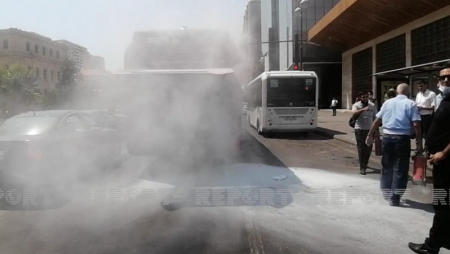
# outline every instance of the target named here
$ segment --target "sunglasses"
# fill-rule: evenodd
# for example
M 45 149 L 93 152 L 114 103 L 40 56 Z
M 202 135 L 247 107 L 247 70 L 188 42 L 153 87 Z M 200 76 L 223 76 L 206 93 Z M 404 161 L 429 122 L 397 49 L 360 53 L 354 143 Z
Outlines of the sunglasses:
M 450 80 L 450 75 L 442 75 L 444 76 L 440 76 L 439 79 L 439 80 L 444 81 L 446 78 L 449 82 Z

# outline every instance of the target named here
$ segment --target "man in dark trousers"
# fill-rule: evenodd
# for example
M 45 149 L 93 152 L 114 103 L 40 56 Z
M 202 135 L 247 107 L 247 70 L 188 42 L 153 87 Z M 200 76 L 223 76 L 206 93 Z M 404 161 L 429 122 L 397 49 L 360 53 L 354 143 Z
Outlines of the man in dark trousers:
M 435 212 L 432 227 L 429 232 L 429 236 L 423 244 L 419 244 L 409 243 L 409 248 L 416 253 L 431 254 L 438 254 L 441 248 L 450 249 L 450 205 L 449 200 L 450 178 L 450 68 L 441 70 L 439 79 L 441 83 L 439 88 L 443 98 L 434 116 L 428 133 L 426 137 L 426 146 L 430 154 L 430 162 L 433 166 L 433 205 Z
M 356 102 L 352 107 L 353 117 L 356 121 L 355 122 L 355 137 L 357 145 L 359 161 L 360 165 L 360 174 L 366 175 L 366 170 L 368 166 L 369 159 L 371 155 L 372 150 L 372 146 L 367 146 L 365 142 L 367 136 L 370 128 L 374 120 L 377 113 L 377 109 L 373 103 L 369 101 L 368 92 L 360 92 L 359 97 L 360 101 Z
M 373 135 L 378 129 L 381 123 L 383 124 L 383 148 L 381 181 L 380 186 L 385 199 L 390 199 L 391 206 L 399 206 L 401 198 L 407 186 L 411 151 L 411 143 L 410 138 L 414 127 L 414 132 L 418 140 L 417 147 L 417 152 L 422 152 L 422 143 L 420 123 L 420 117 L 416 103 L 408 98 L 409 92 L 409 86 L 406 84 L 400 84 L 397 88 L 397 96 L 384 102 L 373 123 L 367 136 L 366 143 L 370 146 L 374 143 Z

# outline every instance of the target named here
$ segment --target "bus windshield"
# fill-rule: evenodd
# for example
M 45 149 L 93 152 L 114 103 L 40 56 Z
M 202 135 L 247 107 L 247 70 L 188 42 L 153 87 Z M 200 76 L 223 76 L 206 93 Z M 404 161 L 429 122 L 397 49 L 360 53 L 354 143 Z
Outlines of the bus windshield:
M 289 77 L 290 78 L 272 78 L 268 79 L 267 88 L 267 107 L 316 107 L 316 78 L 305 78 L 297 77 L 293 78 Z

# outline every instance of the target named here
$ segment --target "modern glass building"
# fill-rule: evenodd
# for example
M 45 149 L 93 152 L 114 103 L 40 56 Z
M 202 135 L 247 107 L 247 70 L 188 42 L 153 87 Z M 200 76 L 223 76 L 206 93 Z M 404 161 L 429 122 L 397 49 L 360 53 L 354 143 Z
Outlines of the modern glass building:
M 308 5 L 302 9 L 302 15 L 298 16 L 294 14 L 294 10 L 300 5 L 300 0 L 261 0 L 261 34 L 262 52 L 264 59 L 264 71 L 292 70 L 294 62 L 294 55 L 296 51 L 294 42 L 295 34 L 299 34 L 299 38 L 303 38 L 302 43 L 299 43 L 299 54 L 302 64 L 304 70 L 309 70 L 316 71 L 320 79 L 320 101 L 319 103 L 321 107 L 328 107 L 332 97 L 338 97 L 341 93 L 341 67 L 341 63 L 342 51 L 331 48 L 320 46 L 316 44 L 308 43 L 307 32 L 312 27 L 335 5 L 340 1 L 338 0 L 309 0 Z

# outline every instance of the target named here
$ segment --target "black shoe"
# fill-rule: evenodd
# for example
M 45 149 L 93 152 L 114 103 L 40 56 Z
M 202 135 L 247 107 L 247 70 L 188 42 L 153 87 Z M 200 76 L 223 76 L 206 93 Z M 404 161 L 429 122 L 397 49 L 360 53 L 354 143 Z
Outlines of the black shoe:
M 361 176 L 362 175 L 366 175 L 366 169 L 365 168 L 361 168 L 360 171 Z
M 390 206 L 400 206 L 400 201 L 398 200 L 391 200 L 390 202 Z
M 410 249 L 416 253 L 423 254 L 437 254 L 439 253 L 439 249 L 434 249 L 427 245 L 426 243 L 422 244 L 409 243 L 408 245 Z

